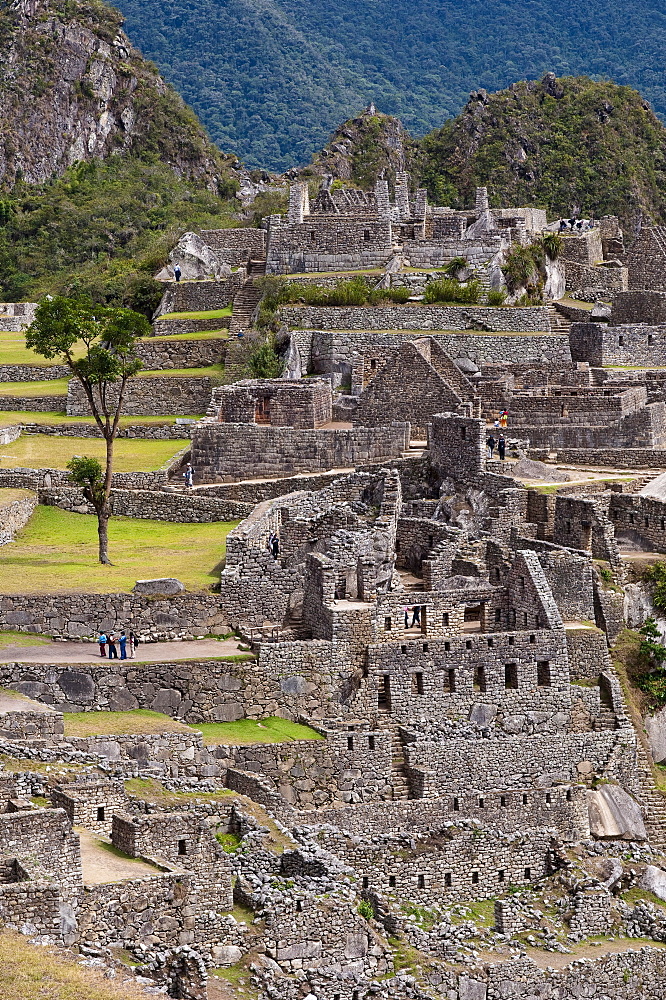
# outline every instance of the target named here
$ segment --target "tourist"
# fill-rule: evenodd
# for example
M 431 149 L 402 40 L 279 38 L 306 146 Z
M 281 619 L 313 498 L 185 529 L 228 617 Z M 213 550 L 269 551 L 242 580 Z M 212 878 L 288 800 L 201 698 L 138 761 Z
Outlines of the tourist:
M 185 482 L 186 487 L 191 488 L 193 487 L 193 476 L 194 474 L 192 466 L 190 463 L 188 463 L 184 472 L 183 475 Z
M 405 629 L 409 629 L 409 615 L 411 610 L 409 606 L 404 606 L 404 625 Z
M 271 542 L 271 552 L 275 560 L 277 560 L 279 554 L 280 548 L 279 537 L 277 532 L 273 534 Z
M 491 460 L 493 458 L 493 454 L 496 443 L 496 439 L 492 433 L 487 439 L 486 443 L 488 450 L 488 456 Z
M 98 641 L 100 650 L 100 657 L 106 657 L 106 649 L 107 637 L 105 633 L 101 632 L 99 635 Z
M 500 418 L 500 427 L 505 429 L 508 425 L 508 410 L 505 409 L 501 411 Z
M 120 652 L 120 659 L 123 660 L 127 659 L 126 644 L 127 646 L 127 637 L 124 628 L 121 632 L 119 640 Z
M 505 461 L 505 454 L 506 442 L 504 436 L 501 434 L 498 443 L 498 454 L 501 461 Z
M 137 642 L 134 632 L 130 630 L 128 638 L 129 657 L 134 658 L 135 653 L 135 649 Z
M 176 282 L 179 282 L 181 278 L 181 269 L 180 267 L 177 263 L 174 267 L 174 277 Z
M 114 632 L 109 632 L 107 641 L 108 647 L 108 654 L 109 658 L 118 658 L 118 655 L 116 647 L 116 638 Z
M 412 627 L 419 625 L 420 627 L 420 606 L 414 606 L 413 611 L 412 623 Z

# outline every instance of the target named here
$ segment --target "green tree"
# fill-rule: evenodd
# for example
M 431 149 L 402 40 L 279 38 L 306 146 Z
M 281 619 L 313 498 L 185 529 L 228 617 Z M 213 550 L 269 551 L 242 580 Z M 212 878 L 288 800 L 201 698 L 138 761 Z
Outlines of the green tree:
M 138 338 L 149 334 L 150 328 L 147 318 L 129 309 L 95 306 L 88 302 L 58 296 L 44 299 L 37 308 L 35 319 L 26 334 L 26 345 L 47 359 L 56 359 L 68 367 L 72 375 L 81 385 L 96 423 L 106 443 L 106 459 L 104 472 L 96 460 L 86 457 L 73 460 L 69 467 L 74 481 L 83 487 L 86 498 L 95 506 L 98 522 L 99 560 L 101 564 L 110 564 L 108 553 L 108 523 L 111 515 L 110 498 L 112 479 L 114 442 L 117 436 L 128 379 L 137 374 L 142 365 L 136 354 Z
M 282 373 L 284 366 L 283 362 L 277 353 L 273 337 L 268 339 L 255 349 L 250 356 L 248 363 L 251 371 L 254 378 L 278 378 Z
M 653 617 L 648 617 L 642 627 L 638 630 L 642 638 L 639 650 L 641 654 L 645 657 L 653 668 L 659 670 L 666 659 L 666 648 L 661 642 L 661 633 Z

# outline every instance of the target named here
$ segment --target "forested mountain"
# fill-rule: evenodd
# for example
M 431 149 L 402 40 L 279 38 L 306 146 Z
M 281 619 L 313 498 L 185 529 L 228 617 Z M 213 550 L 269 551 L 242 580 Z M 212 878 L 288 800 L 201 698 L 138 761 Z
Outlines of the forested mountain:
M 0 8 L 0 297 L 8 300 L 32 297 L 44 291 L 90 292 L 98 300 L 139 305 L 156 294 L 151 278 L 176 236 L 185 228 L 230 223 L 237 185 L 236 157 L 226 157 L 213 146 L 195 115 L 132 46 L 121 28 L 122 19 L 116 10 L 97 0 L 17 0 Z
M 473 89 L 495 90 L 521 79 L 535 79 L 552 70 L 557 76 L 586 74 L 637 87 L 660 115 L 666 116 L 666 82 L 662 68 L 666 42 L 666 12 L 647 0 L 625 0 L 624 4 L 598 0 L 528 0 L 437 0 L 302 0 L 117 0 L 131 38 L 157 65 L 199 115 L 220 148 L 233 150 L 250 166 L 281 169 L 307 162 L 338 125 L 372 101 L 387 114 L 397 115 L 411 133 L 420 136 L 459 112 Z

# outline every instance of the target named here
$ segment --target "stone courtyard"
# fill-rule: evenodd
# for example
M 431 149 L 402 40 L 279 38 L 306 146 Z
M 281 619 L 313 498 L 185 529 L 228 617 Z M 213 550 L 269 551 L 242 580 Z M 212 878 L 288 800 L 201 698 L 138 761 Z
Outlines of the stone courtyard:
M 645 620 L 654 622 L 653 655 L 663 646 L 666 623 L 657 581 L 666 560 L 666 318 L 661 229 L 627 242 L 613 216 L 562 236 L 539 208 L 492 208 L 485 188 L 468 211 L 435 206 L 399 172 L 393 191 L 381 178 L 372 191 L 293 183 L 287 212 L 260 228 L 205 231 L 181 239 L 163 273 L 164 297 L 140 350 L 146 369 L 131 382 L 120 438 L 174 443 L 163 467 L 114 474 L 112 505 L 117 522 L 209 526 L 213 586 L 176 579 L 186 556 L 174 546 L 174 577 L 145 580 L 111 593 L 89 586 L 26 586 L 7 569 L 13 551 L 46 510 L 88 519 L 92 510 L 63 467 L 0 467 L 0 924 L 136 977 L 147 991 L 185 1000 L 338 1000 L 661 999 L 666 991 L 666 785 L 666 697 L 660 696 L 661 662 L 645 660 Z M 60 369 L 27 361 L 0 368 L 0 449 L 42 435 L 77 454 L 96 433 L 83 395 Z M 99 632 L 123 628 L 141 638 L 134 659 L 101 659 L 95 641 Z M 544 272 L 535 287 L 511 283 L 512 253 L 541 247 Z M 35 311 L 25 303 L 5 305 L 0 336 L 22 337 Z M 248 361 L 264 343 L 276 352 L 283 374 L 257 378 Z M 187 461 L 194 467 L 194 487 L 182 484 Z

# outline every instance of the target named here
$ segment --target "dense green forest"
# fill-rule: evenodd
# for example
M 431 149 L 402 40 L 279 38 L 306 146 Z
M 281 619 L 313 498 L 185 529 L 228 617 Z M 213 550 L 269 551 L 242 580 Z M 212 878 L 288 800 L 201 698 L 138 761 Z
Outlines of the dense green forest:
M 559 76 L 586 74 L 637 87 L 660 115 L 666 116 L 666 81 L 663 71 L 663 54 L 666 49 L 666 12 L 645 0 L 629 0 L 622 4 L 598 0 L 553 4 L 543 0 L 438 0 L 368 0 L 364 5 L 344 0 L 184 0 L 117 0 L 131 38 L 156 64 L 198 114 L 221 149 L 235 152 L 250 166 L 280 169 L 307 162 L 340 122 L 350 117 L 372 100 L 384 112 L 399 116 L 412 134 L 423 135 L 460 111 L 472 89 L 496 90 L 516 80 L 538 78 L 548 70 Z
M 546 208 L 551 216 L 616 214 L 630 233 L 643 224 L 666 221 L 666 128 L 634 89 L 583 78 L 554 78 L 548 74 L 543 80 L 516 84 L 496 94 L 474 94 L 461 114 L 419 142 L 413 165 L 414 172 L 436 203 L 466 208 L 473 203 L 476 186 L 487 185 L 492 205 L 538 205 Z

